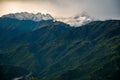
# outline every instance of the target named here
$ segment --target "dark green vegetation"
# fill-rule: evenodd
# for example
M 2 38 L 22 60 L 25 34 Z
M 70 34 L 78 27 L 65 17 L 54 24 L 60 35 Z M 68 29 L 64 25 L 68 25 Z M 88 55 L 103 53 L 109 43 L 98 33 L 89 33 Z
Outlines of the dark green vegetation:
M 4 24 L 0 26 L 3 26 L 3 27 L 0 27 L 0 65 L 3 66 L 10 65 L 14 67 L 19 67 L 19 71 L 21 68 L 21 72 L 16 72 L 16 76 L 20 73 L 26 74 L 27 71 L 32 72 L 33 75 L 41 80 L 120 80 L 119 76 L 120 72 L 120 21 L 118 20 L 110 20 L 106 21 L 98 21 L 92 22 L 84 26 L 75 28 L 60 22 L 53 22 L 49 25 L 47 25 L 39 29 L 27 31 L 22 31 L 21 30 L 19 34 L 16 34 L 11 30 L 4 28 Z M 2 69 L 0 72 L 0 75 L 3 75 L 3 72 L 7 72 L 5 77 L 9 77 L 11 75 L 6 75 L 10 72 L 9 71 L 8 69 L 3 69 L 0 67 L 0 71 Z M 13 74 L 15 69 L 17 68 L 13 68 Z M 11 32 L 14 35 L 10 35 Z M 8 80 L 10 79 L 5 79 Z
M 7 65 L 0 65 L 0 79 L 3 80 L 11 80 L 16 77 L 18 77 L 22 75 L 23 76 L 28 74 L 30 72 L 25 69 L 20 67 Z

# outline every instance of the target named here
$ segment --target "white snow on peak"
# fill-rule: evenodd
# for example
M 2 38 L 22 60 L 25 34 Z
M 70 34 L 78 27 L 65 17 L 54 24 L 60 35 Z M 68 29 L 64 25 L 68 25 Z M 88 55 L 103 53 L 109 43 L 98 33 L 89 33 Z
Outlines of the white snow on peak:
M 74 16 L 70 17 L 54 18 L 49 14 L 36 13 L 36 14 L 26 12 L 23 12 L 19 13 L 14 13 L 1 16 L 4 18 L 4 17 L 17 19 L 20 20 L 30 20 L 35 21 L 48 20 L 59 21 L 63 22 L 72 26 L 78 27 L 84 25 L 88 23 L 96 20 L 96 19 L 90 16 L 85 12 L 83 12 Z
M 30 20 L 35 21 L 48 20 L 53 20 L 54 18 L 49 14 L 45 14 L 37 13 L 35 14 L 26 12 L 23 12 L 19 13 L 13 13 L 5 15 L 4 15 L 1 17 L 12 18 L 20 20 Z
M 89 16 L 86 12 L 82 12 L 82 13 L 72 17 L 64 18 L 56 18 L 57 21 L 60 21 L 68 24 L 72 26 L 78 27 L 82 25 L 84 25 L 95 20 L 93 17 Z

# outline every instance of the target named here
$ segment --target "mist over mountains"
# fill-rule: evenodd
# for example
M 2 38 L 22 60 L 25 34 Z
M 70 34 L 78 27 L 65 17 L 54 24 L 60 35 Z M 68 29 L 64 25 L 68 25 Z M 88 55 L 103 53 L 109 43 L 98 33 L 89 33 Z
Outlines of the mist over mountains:
M 71 26 L 80 27 L 78 26 L 84 25 L 88 23 L 93 21 L 97 21 L 97 19 L 93 17 L 90 16 L 90 14 L 89 16 L 87 12 L 83 12 L 81 13 L 71 17 L 63 18 L 56 18 L 57 21 L 61 21 L 65 23 L 70 24 Z

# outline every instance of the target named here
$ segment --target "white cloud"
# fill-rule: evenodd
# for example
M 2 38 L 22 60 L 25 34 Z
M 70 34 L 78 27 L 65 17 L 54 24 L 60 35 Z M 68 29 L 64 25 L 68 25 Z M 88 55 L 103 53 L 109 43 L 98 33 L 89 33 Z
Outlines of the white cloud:
M 72 16 L 76 14 L 80 13 L 84 11 L 88 12 L 88 14 L 89 14 L 96 17 L 101 19 L 112 18 L 119 18 L 120 20 L 120 14 L 119 3 L 120 1 L 118 0 L 8 0 L 10 1 L 6 0 L 2 0 L 0 4 L 0 15 L 4 14 L 5 13 L 23 11 L 32 12 L 36 12 L 49 13 L 53 15 L 54 16 L 59 16 L 57 17 L 64 16 L 62 17 L 66 16 L 64 17 Z M 9 2 L 13 2 L 12 6 L 8 6 L 12 4 Z

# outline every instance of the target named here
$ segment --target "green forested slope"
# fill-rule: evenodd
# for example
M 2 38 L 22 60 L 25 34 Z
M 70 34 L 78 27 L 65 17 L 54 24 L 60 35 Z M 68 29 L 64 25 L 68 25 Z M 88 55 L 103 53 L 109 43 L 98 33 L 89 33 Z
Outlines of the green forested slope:
M 100 21 L 92 22 L 83 26 L 79 27 L 70 27 L 64 23 L 56 22 L 51 25 L 38 29 L 34 31 L 22 34 L 14 37 L 0 45 L 5 47 L 1 47 L 0 52 L 0 64 L 3 65 L 7 64 L 21 67 L 31 72 L 32 71 L 34 75 L 40 79 L 41 80 L 119 80 L 120 67 L 119 62 L 120 64 L 120 21 L 118 20 L 110 20 L 106 21 Z

